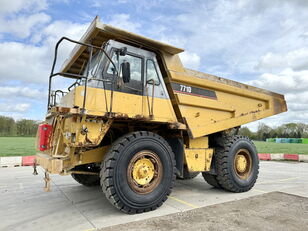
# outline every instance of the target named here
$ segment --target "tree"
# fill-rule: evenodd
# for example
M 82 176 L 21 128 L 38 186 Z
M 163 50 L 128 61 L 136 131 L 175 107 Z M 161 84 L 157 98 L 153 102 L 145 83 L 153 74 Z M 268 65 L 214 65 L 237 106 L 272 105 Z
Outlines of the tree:
M 13 118 L 4 116 L 0 116 L 0 136 L 15 136 L 16 134 L 16 127 L 15 122 Z
M 23 119 L 16 122 L 17 134 L 19 136 L 35 136 L 35 135 L 37 131 L 38 126 L 38 122 L 33 120 Z
M 255 134 L 251 131 L 250 130 L 248 127 L 241 127 L 239 131 L 239 134 L 245 136 L 249 137 L 251 139 L 255 139 Z
M 272 128 L 267 125 L 263 123 L 259 123 L 258 128 L 256 135 L 256 139 L 259 140 L 263 140 L 264 142 L 267 138 L 271 138 Z

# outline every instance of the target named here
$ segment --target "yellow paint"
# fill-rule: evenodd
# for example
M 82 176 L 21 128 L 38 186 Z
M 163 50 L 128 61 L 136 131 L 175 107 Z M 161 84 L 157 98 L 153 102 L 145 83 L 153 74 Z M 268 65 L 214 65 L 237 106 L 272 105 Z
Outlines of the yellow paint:
M 149 183 L 153 179 L 154 175 L 154 169 L 155 171 L 154 165 L 150 160 L 146 158 L 141 158 L 143 159 L 139 159 L 136 163 L 134 163 L 132 174 L 134 180 L 140 185 L 145 185 Z
M 178 122 L 176 117 L 170 100 L 168 99 L 154 98 L 154 109 L 153 107 L 154 117 L 150 119 L 148 104 L 147 100 L 147 96 L 138 95 L 119 92 L 114 91 L 113 95 L 112 112 L 120 116 L 134 119 L 138 118 L 142 118 L 156 122 Z M 104 116 L 110 109 L 111 91 L 97 88 L 93 88 L 87 87 L 86 105 L 85 106 L 87 115 Z M 80 86 L 73 91 L 75 95 L 74 100 L 74 106 L 82 107 L 83 103 L 84 87 Z
M 80 153 L 78 159 L 78 155 L 75 155 L 75 160 L 76 165 L 82 164 L 95 163 L 99 163 L 102 161 L 105 154 L 109 148 L 109 146 L 104 146 L 102 147 L 96 148 L 86 151 Z
M 187 149 L 186 147 L 185 152 L 185 159 L 188 169 L 190 172 L 209 171 L 210 169 L 213 152 L 213 149 L 206 149 L 202 148 L 196 149 L 198 148 L 191 149 Z
M 256 189 L 253 188 L 253 192 L 254 191 L 262 193 L 269 193 L 267 191 Z
M 247 167 L 247 161 L 244 155 L 238 155 L 236 158 L 235 163 L 236 165 L 236 169 L 240 172 L 242 173 L 245 172 L 245 171 Z
M 193 208 L 199 208 L 199 207 L 183 200 L 177 198 L 173 196 L 168 196 L 168 198 L 170 198 L 180 203 Z
M 172 76 L 177 82 L 181 81 L 184 83 L 194 86 L 215 91 L 217 96 L 217 99 L 206 98 L 179 93 L 175 93 L 175 97 L 180 110 L 181 116 L 185 118 L 188 126 L 193 138 L 199 137 L 242 125 L 246 123 L 264 118 L 281 112 L 286 110 L 285 105 L 285 101 L 279 97 L 275 97 L 271 95 L 235 87 L 203 79 L 183 75 L 172 72 Z
M 36 156 L 37 164 L 41 166 L 44 169 L 52 174 L 60 174 L 64 175 L 69 170 L 74 167 L 78 165 L 93 163 L 99 163 L 102 161 L 105 154 L 109 147 L 110 146 L 102 146 L 104 147 L 97 148 L 79 153 L 72 156 L 62 157 L 54 157 L 50 155 L 42 153 L 37 153 Z
M 293 180 L 301 178 L 299 177 L 293 177 L 291 178 L 287 178 L 279 180 L 281 182 Z
M 199 149 L 197 148 L 205 149 L 203 148 L 208 148 L 208 137 L 206 136 L 207 137 L 202 137 L 194 139 L 189 139 L 189 148 L 193 149 L 195 148 Z
M 90 231 L 97 230 L 97 228 L 92 228 L 83 230 L 84 231 Z

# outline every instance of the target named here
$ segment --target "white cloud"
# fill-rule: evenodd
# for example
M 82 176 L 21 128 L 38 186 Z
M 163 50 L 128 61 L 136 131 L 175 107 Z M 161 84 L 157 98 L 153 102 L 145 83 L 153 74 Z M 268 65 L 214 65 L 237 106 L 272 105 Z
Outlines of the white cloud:
M 15 87 L 9 86 L 0 86 L 0 96 L 1 98 L 12 97 L 24 97 L 33 99 L 37 99 L 37 100 L 41 99 L 47 95 L 47 92 L 46 94 L 40 90 L 28 87 L 16 86 Z
M 107 23 L 113 26 L 121 28 L 121 29 L 136 33 L 139 33 L 139 30 L 141 26 L 140 23 L 136 22 L 132 22 L 129 14 L 114 14 L 108 22 L 107 20 Z
M 304 91 L 308 91 L 308 70 L 302 71 L 293 71 L 292 69 L 288 68 L 277 74 L 266 73 L 262 74 L 259 78 L 247 82 L 248 84 L 259 87 L 271 90 L 277 92 L 286 94 L 289 93 L 293 93 L 297 94 L 302 92 Z
M 200 56 L 199 56 L 195 53 L 191 53 L 186 51 L 182 53 L 180 53 L 180 57 L 182 62 L 185 67 L 192 69 L 198 69 L 200 65 Z
M 285 94 L 285 98 L 287 103 L 288 108 L 288 112 L 272 117 L 262 120 L 264 122 L 271 126 L 277 126 L 283 123 L 296 122 L 300 122 L 307 123 L 308 113 L 308 100 L 307 102 L 308 94 L 308 70 L 302 71 L 294 71 L 291 69 L 287 69 L 277 74 L 270 74 L 266 73 L 262 75 L 257 79 L 248 82 L 248 84 Z M 253 123 L 248 126 L 255 130 L 257 126 L 257 123 Z
M 13 104 L 0 103 L 0 112 L 23 112 L 27 111 L 30 107 L 31 105 L 27 103 L 23 103 L 12 105 Z
M 46 83 L 48 79 L 48 75 L 50 68 L 50 62 L 47 61 L 50 60 L 49 54 L 51 54 L 47 47 L 37 47 L 33 45 L 27 45 L 22 43 L 14 42 L 8 42 L 4 43 L 0 43 L 0 60 L 5 60 L 5 62 L 0 62 L 0 82 L 6 82 L 9 80 L 18 80 L 23 82 L 32 83 L 36 83 L 40 82 L 42 83 Z
M 308 69 L 308 47 L 304 47 L 284 53 L 274 53 L 270 52 L 263 56 L 261 58 L 257 67 L 259 69 L 267 71 L 270 70 L 276 70 L 276 69 L 280 70 L 285 68 L 286 67 L 292 68 L 294 70 L 299 70 Z
M 252 75 L 259 74 L 264 70 L 255 69 L 259 62 L 259 58 L 271 52 L 274 54 L 278 53 L 285 54 L 301 48 L 307 47 L 308 41 L 306 37 L 308 16 L 307 9 L 308 4 L 304 4 L 304 1 L 277 1 L 253 0 L 245 1 L 241 0 L 233 1 L 224 0 L 226 1 L 198 1 L 186 2 L 180 5 L 174 6 L 171 4 L 165 7 L 172 7 L 182 13 L 176 15 L 172 14 L 165 14 L 153 17 L 156 24 L 162 24 L 168 29 L 162 32 L 158 37 L 177 37 L 183 41 L 181 46 L 192 52 L 200 56 L 204 65 L 198 67 L 202 70 L 210 71 L 214 74 L 223 73 L 229 73 L 232 78 L 238 80 L 240 75 Z
M 9 20 L 3 19 L 0 18 L 0 33 L 8 33 L 18 37 L 19 38 L 26 38 L 30 36 L 33 32 L 35 30 L 41 29 L 44 25 L 50 21 L 50 16 L 44 13 L 38 13 L 27 16 L 23 15 L 24 16 L 19 16 Z
M 56 43 L 63 35 L 74 39 L 79 40 L 87 26 L 87 24 L 79 24 L 66 21 L 55 21 L 43 29 L 37 32 L 32 36 L 32 40 L 36 42 L 42 42 L 42 46 L 37 46 L 33 44 L 27 44 L 19 42 L 8 42 L 0 43 L 0 60 L 5 60 L 5 62 L 0 62 L 0 81 L 15 80 L 30 83 L 42 83 L 46 84 L 48 82 L 48 78 L 51 68 L 54 51 L 54 47 Z M 68 43 L 63 43 L 59 50 L 59 55 L 58 64 L 61 65 L 65 57 L 67 57 L 74 46 L 74 44 Z
M 19 42 L 4 42 L 0 43 L 0 75 L 0 114 L 12 117 L 15 119 L 21 119 L 25 118 L 42 120 L 46 109 L 47 85 L 53 57 L 54 53 L 54 47 L 57 40 L 63 35 L 70 37 L 77 40 L 81 37 L 87 25 L 83 24 L 77 24 L 65 21 L 55 21 L 43 29 L 31 33 L 31 37 L 32 41 L 37 34 L 37 41 L 40 45 L 33 44 L 33 40 L 30 44 Z M 59 64 L 61 65 L 64 57 L 68 55 L 73 45 L 63 44 L 60 50 Z M 69 85 L 60 85 L 64 87 Z M 15 83 L 15 87 L 11 86 Z
M 46 0 L 10 0 L 12 1 L 6 0 L 0 0 L 0 6 L 1 4 L 0 11 L 0 15 L 3 15 L 15 13 L 20 11 L 23 10 L 34 12 L 35 12 L 46 9 L 48 4 Z

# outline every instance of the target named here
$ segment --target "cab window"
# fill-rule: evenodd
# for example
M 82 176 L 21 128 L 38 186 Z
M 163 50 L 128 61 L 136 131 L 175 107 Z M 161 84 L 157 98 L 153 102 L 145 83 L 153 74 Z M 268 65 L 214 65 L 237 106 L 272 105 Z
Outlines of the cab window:
M 124 56 L 119 56 L 119 64 L 118 63 L 117 59 L 117 55 L 118 54 L 114 53 L 112 59 L 112 60 L 115 64 L 117 67 L 121 65 L 118 65 L 124 62 L 125 61 L 130 63 L 131 79 L 132 80 L 141 81 L 142 65 L 142 59 L 138 57 L 134 56 L 128 54 Z M 107 71 L 107 74 L 113 74 L 113 66 L 114 65 L 110 64 Z M 121 77 L 121 73 L 120 71 L 120 75 Z
M 116 51 L 114 51 L 112 56 L 112 60 L 118 69 L 124 61 L 130 63 L 130 80 L 129 82 L 122 85 L 120 89 L 117 90 L 127 93 L 136 94 L 142 95 L 142 82 L 143 62 L 143 58 L 134 55 L 129 53 L 124 56 L 117 55 Z M 109 76 L 113 74 L 113 66 L 110 62 L 106 72 Z M 121 78 L 122 74 L 120 70 L 119 74 Z
M 160 83 L 159 77 L 153 60 L 148 59 L 146 65 L 146 79 L 147 83 L 152 84 L 154 80 L 155 85 L 159 85 Z

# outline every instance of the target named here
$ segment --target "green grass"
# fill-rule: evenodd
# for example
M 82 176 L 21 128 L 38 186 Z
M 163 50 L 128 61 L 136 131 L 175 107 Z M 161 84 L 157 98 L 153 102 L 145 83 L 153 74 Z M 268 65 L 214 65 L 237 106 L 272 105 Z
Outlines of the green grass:
M 0 137 L 0 156 L 20 156 L 35 155 L 36 151 L 35 150 L 35 137 Z M 308 144 L 284 143 L 275 143 L 258 141 L 254 141 L 255 144 L 259 153 L 277 153 L 300 154 L 308 154 Z
M 308 144 L 290 143 L 274 143 L 270 142 L 254 141 L 255 144 L 259 153 L 277 153 L 296 154 L 308 154 Z
M 0 156 L 22 156 L 35 155 L 36 151 L 35 150 L 35 137 L 0 137 Z

